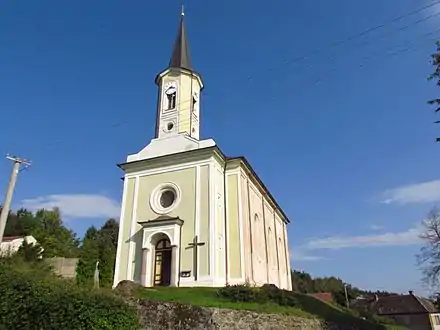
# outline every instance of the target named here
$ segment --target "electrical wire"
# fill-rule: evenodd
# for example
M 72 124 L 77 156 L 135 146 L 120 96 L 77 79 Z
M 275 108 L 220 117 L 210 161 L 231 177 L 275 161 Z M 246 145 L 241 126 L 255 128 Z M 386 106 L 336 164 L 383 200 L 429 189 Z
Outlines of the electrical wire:
M 333 42 L 325 47 L 318 49 L 297 57 L 283 61 L 282 69 L 285 69 L 285 64 L 299 62 L 321 53 L 327 49 L 337 47 L 358 39 L 368 34 L 395 23 L 405 18 L 418 13 L 422 11 L 440 4 L 440 0 L 421 7 L 408 13 L 399 16 L 386 23 L 383 23 L 369 28 L 360 32 L 338 41 Z M 429 15 L 422 19 L 417 20 L 417 21 L 402 27 L 397 30 L 370 41 L 365 42 L 361 45 L 359 47 L 365 46 L 386 36 L 388 36 L 394 33 L 404 31 L 411 27 L 426 21 L 432 18 L 440 15 L 440 12 Z M 116 128 L 133 121 L 123 120 L 123 121 L 109 125 L 109 128 Z M 51 148 L 65 141 L 59 139 L 46 145 L 46 147 Z M 410 47 L 392 54 L 388 54 L 388 56 L 393 56 L 410 51 Z M 180 106 L 187 104 L 192 101 L 192 97 L 187 100 L 180 102 Z M 188 107 L 181 107 L 178 111 L 179 114 L 188 110 Z M 189 123 L 190 119 L 186 120 L 179 120 L 180 125 Z M 251 81 L 254 77 L 248 76 L 243 80 L 247 80 Z M 316 84 L 322 82 L 322 79 L 318 79 L 312 84 Z M 436 30 L 425 35 L 431 35 L 440 31 Z M 271 71 L 276 70 L 276 66 L 275 68 L 268 68 L 267 71 Z M 369 56 L 362 59 L 367 60 L 373 58 Z M 204 97 L 210 94 L 204 93 Z M 331 59 L 334 57 L 327 57 L 327 59 Z M 358 67 L 362 67 L 361 63 Z M 396 47 L 393 46 L 389 48 Z

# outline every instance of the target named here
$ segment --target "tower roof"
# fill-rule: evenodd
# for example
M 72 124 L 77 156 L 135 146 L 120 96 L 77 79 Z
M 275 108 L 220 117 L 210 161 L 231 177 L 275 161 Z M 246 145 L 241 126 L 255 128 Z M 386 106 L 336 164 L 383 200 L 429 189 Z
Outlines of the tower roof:
M 184 14 L 182 9 L 180 22 L 177 37 L 175 41 L 171 58 L 169 63 L 169 67 L 181 68 L 193 71 L 190 58 L 189 47 L 188 41 L 186 35 L 186 30 L 184 22 Z

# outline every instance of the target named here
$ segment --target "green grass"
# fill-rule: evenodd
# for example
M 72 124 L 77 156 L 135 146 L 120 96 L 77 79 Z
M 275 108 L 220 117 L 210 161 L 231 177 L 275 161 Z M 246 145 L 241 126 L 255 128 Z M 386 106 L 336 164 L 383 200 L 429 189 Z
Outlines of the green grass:
M 314 316 L 298 308 L 281 306 L 276 304 L 240 303 L 228 301 L 217 296 L 217 288 L 207 288 L 203 287 L 189 288 L 161 287 L 157 287 L 155 288 L 147 289 L 142 288 L 137 293 L 139 298 L 143 298 L 151 300 L 162 301 L 176 302 L 184 304 L 189 304 L 197 306 L 220 308 L 224 308 L 254 311 L 262 313 L 292 314 L 298 316 L 310 318 Z
M 218 297 L 216 288 L 197 287 L 193 288 L 157 287 L 155 288 L 141 288 L 136 294 L 138 298 L 159 301 L 175 302 L 197 306 L 255 311 L 261 313 L 272 313 L 292 315 L 309 318 L 316 318 L 341 325 L 352 325 L 361 330 L 402 330 L 406 328 L 397 326 L 381 324 L 371 321 L 361 319 L 349 311 L 321 301 L 311 296 L 300 294 L 295 294 L 298 301 L 298 306 L 292 307 L 282 306 L 275 304 L 242 303 L 226 301 L 224 298 Z

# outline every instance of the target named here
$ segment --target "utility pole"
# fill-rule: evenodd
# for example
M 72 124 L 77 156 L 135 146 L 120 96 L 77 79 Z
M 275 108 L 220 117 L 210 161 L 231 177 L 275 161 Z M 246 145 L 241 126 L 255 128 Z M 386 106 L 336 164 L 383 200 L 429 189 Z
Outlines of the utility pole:
M 346 307 L 349 308 L 349 302 L 347 290 L 347 285 L 348 284 L 344 283 L 344 287 L 346 302 Z
M 20 171 L 20 166 L 24 164 L 24 168 L 31 166 L 31 162 L 28 161 L 15 156 L 7 155 L 6 156 L 7 159 L 13 161 L 13 165 L 9 183 L 4 203 L 1 210 L 0 219 L 0 243 L 2 242 L 7 220 L 9 213 L 16 182 L 18 174 Z

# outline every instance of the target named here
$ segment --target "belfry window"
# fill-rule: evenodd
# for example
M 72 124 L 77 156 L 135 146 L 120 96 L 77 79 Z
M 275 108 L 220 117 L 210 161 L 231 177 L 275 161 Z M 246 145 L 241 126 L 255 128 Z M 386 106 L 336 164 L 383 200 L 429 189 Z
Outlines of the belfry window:
M 197 100 L 194 96 L 192 102 L 193 102 L 192 107 L 193 113 L 195 111 L 196 107 Z
M 166 109 L 169 110 L 174 109 L 176 106 L 176 100 L 177 90 L 176 86 L 172 85 L 168 87 L 166 87 L 165 92 L 167 99 Z
M 199 99 L 199 95 L 198 92 L 194 92 L 196 93 L 193 93 L 192 100 L 192 110 L 193 112 L 197 112 L 198 103 Z
M 175 108 L 176 104 L 176 92 L 173 92 L 170 94 L 167 93 L 167 109 L 170 110 Z

